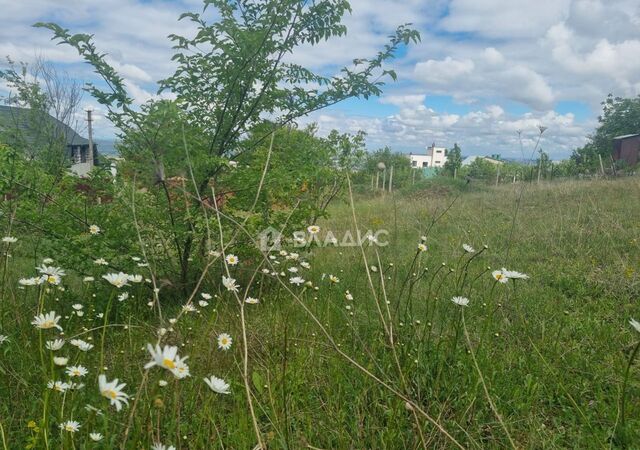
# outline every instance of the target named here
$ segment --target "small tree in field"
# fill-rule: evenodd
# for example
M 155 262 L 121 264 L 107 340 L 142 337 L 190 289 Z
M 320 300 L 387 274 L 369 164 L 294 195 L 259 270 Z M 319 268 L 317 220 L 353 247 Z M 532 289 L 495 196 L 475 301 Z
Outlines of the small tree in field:
M 252 152 L 269 139 L 276 130 L 310 113 L 352 97 L 363 98 L 379 95 L 386 79 L 396 79 L 396 73 L 383 65 L 403 46 L 419 40 L 419 33 L 406 25 L 399 26 L 382 50 L 369 59 L 358 59 L 332 76 L 326 76 L 287 61 L 287 56 L 302 45 L 314 45 L 324 40 L 345 35 L 347 30 L 340 20 L 351 9 L 347 0 L 322 0 L 311 2 L 296 0 L 206 0 L 202 11 L 183 13 L 179 20 L 189 20 L 197 26 L 197 33 L 190 37 L 171 35 L 175 51 L 173 58 L 179 66 L 173 75 L 159 82 L 159 91 L 171 93 L 176 99 L 171 105 L 151 101 L 140 110 L 135 108 L 122 79 L 96 48 L 89 34 L 73 34 L 53 23 L 35 24 L 53 31 L 54 40 L 74 47 L 105 81 L 108 91 L 91 84 L 87 89 L 108 111 L 108 117 L 119 129 L 124 142 L 135 141 L 136 151 L 149 157 L 136 160 L 155 174 L 154 194 L 165 199 L 156 203 L 167 209 L 168 225 L 181 267 L 180 280 L 184 286 L 189 280 L 189 263 L 195 246 L 210 246 L 199 233 L 197 201 L 184 209 L 178 206 L 166 185 L 165 178 L 176 175 L 194 177 L 181 188 L 191 197 L 209 196 L 212 187 L 224 185 L 224 178 L 229 175 L 230 162 Z M 257 194 L 260 177 L 245 185 Z M 205 17 L 215 9 L 216 22 L 209 23 Z M 256 127 L 269 117 L 270 126 Z M 126 157 L 135 161 L 135 154 Z
M 448 152 L 447 156 L 447 160 L 444 165 L 443 170 L 447 175 L 454 176 L 459 171 L 462 164 L 461 150 L 457 143 L 455 143 L 453 148 Z

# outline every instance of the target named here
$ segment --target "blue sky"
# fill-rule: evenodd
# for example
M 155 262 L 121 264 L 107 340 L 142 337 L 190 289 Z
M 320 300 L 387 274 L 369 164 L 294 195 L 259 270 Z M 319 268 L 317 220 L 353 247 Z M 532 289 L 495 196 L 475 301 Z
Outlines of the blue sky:
M 355 58 L 371 56 L 386 42 L 386 36 L 402 23 L 412 22 L 422 35 L 422 42 L 403 50 L 391 64 L 399 76 L 399 82 L 388 84 L 382 97 L 368 100 L 351 100 L 303 118 L 300 123 L 318 122 L 321 134 L 335 128 L 344 132 L 367 131 L 370 150 L 387 145 L 399 151 L 421 152 L 432 143 L 450 148 L 456 141 L 467 155 L 499 153 L 517 157 L 521 153 L 516 131 L 522 131 L 525 147 L 532 145 L 539 124 L 548 127 L 542 146 L 556 159 L 568 156 L 572 149 L 583 144 L 596 125 L 601 102 L 609 92 L 628 97 L 640 93 L 640 4 L 632 0 L 351 0 L 353 13 L 343 19 L 349 30 L 347 37 L 299 49 L 289 59 L 327 74 Z M 95 81 L 90 69 L 71 49 L 51 43 L 48 31 L 30 27 L 36 21 L 55 21 L 75 32 L 93 33 L 98 47 L 109 54 L 109 60 L 123 76 L 138 104 L 153 98 L 156 91 L 155 81 L 172 73 L 170 33 L 190 34 L 190 24 L 176 21 L 180 12 L 201 10 L 200 0 L 167 1 L 155 0 L 56 1 L 52 0 L 0 0 L 0 55 L 27 62 L 40 55 L 83 81 Z M 104 111 L 86 95 L 82 106 L 96 109 L 96 136 L 107 139 L 114 136 L 114 129 L 103 116 Z M 9 94 L 6 86 L 0 85 L 0 96 Z

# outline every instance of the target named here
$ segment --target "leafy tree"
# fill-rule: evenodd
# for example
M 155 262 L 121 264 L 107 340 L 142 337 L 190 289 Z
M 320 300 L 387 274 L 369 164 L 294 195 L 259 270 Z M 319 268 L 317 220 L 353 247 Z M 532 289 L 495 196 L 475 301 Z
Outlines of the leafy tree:
M 195 182 L 182 185 L 183 198 L 209 197 L 211 186 L 225 190 L 232 161 L 240 162 L 246 153 L 251 161 L 251 154 L 266 143 L 275 131 L 310 113 L 352 97 L 363 98 L 380 95 L 385 81 L 396 78 L 395 71 L 385 68 L 385 63 L 402 47 L 420 39 L 419 33 L 406 25 L 400 26 L 379 53 L 368 59 L 356 59 L 333 76 L 326 76 L 285 60 L 286 56 L 302 45 L 314 45 L 324 40 L 345 35 L 347 30 L 340 20 L 351 9 L 347 0 L 320 0 L 312 2 L 297 0 L 206 0 L 201 11 L 183 13 L 179 20 L 189 20 L 197 26 L 195 37 L 171 35 L 175 51 L 172 59 L 179 65 L 175 73 L 159 83 L 159 91 L 172 94 L 176 100 L 171 103 L 150 102 L 141 109 L 136 109 L 121 77 L 96 48 L 90 34 L 73 34 L 54 23 L 39 23 L 34 25 L 52 30 L 55 41 L 73 46 L 104 80 L 107 90 L 91 84 L 87 89 L 108 111 L 108 117 L 119 129 L 124 142 L 135 144 L 127 157 L 146 165 L 147 181 L 154 178 L 159 181 L 150 187 L 166 199 L 156 203 L 166 209 L 175 253 L 181 262 L 181 284 L 189 283 L 190 254 L 197 245 L 201 249 L 212 244 L 203 238 L 199 227 L 201 208 L 196 202 L 182 201 L 186 209 L 182 210 L 165 179 L 188 174 Z M 245 184 L 255 197 L 259 184 L 259 170 L 253 170 L 256 179 Z M 211 9 L 218 20 L 212 23 L 206 21 Z M 269 125 L 264 126 L 264 117 L 270 117 Z
M 448 174 L 452 176 L 459 171 L 462 164 L 461 150 L 457 143 L 455 143 L 453 149 L 449 150 L 447 156 L 447 160 L 444 165 L 443 172 Z

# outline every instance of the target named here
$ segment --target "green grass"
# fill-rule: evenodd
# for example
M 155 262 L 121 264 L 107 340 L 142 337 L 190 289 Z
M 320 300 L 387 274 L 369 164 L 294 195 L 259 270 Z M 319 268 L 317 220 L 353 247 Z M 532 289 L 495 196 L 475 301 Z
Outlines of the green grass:
M 625 427 L 621 425 L 620 400 L 624 374 L 631 350 L 640 337 L 628 324 L 629 317 L 640 318 L 638 300 L 640 183 L 634 179 L 610 181 L 570 182 L 527 187 L 518 208 L 520 185 L 504 186 L 474 192 L 475 187 L 455 185 L 371 198 L 361 194 L 354 204 L 360 229 L 388 229 L 389 245 L 379 249 L 380 264 L 373 248 L 364 248 L 370 265 L 380 267 L 370 287 L 359 247 L 315 249 L 307 258 L 313 267 L 303 275 L 319 289 L 293 289 L 329 332 L 339 349 L 375 376 L 413 401 L 465 448 L 511 448 L 507 431 L 518 448 L 636 448 L 640 438 L 640 371 L 633 365 L 627 390 Z M 89 353 L 72 352 L 68 343 L 61 351 L 90 369 L 84 390 L 48 396 L 49 448 L 148 448 L 155 440 L 184 449 L 248 449 L 257 445 L 242 379 L 242 336 L 237 302 L 219 286 L 219 264 L 200 290 L 219 295 L 201 313 L 184 315 L 164 339 L 188 356 L 192 377 L 177 381 L 157 366 L 145 374 L 143 366 L 149 359 L 144 344 L 155 341 L 159 321 L 146 307 L 149 291 L 141 286 L 130 292 L 136 296 L 119 305 L 109 323 L 124 325 L 107 329 L 105 345 L 106 375 L 127 383 L 126 392 L 137 397 L 119 414 L 96 390 L 102 321 L 90 310 L 103 311 L 112 291 L 99 282 L 86 289 L 68 279 L 68 290 L 46 294 L 46 309 L 69 315 L 74 302 L 84 303 L 87 316 L 64 321 L 67 335 L 85 332 L 97 346 Z M 268 277 L 257 277 L 260 282 L 251 291 L 262 303 L 246 306 L 250 381 L 255 411 L 262 436 L 269 448 L 373 449 L 454 448 L 454 444 L 420 414 L 413 414 L 403 400 L 342 357 L 286 289 Z M 8 266 L 2 333 L 11 339 L 0 346 L 0 418 L 7 449 L 24 448 L 35 435 L 34 448 L 44 448 L 43 436 L 27 426 L 32 419 L 40 428 L 50 369 L 40 364 L 38 333 L 29 323 L 37 306 L 36 289 L 17 290 L 15 280 L 33 269 L 19 262 L 22 237 Z M 338 235 L 354 229 L 350 205 L 346 202 L 333 205 L 330 218 L 319 226 Z M 374 295 L 390 302 L 397 360 L 379 319 Z M 531 278 L 496 286 L 487 267 L 512 269 L 529 274 Z M 201 379 L 213 373 L 231 383 L 231 396 L 211 393 Z M 459 286 L 464 274 L 463 242 L 485 251 L 469 263 L 464 287 Z M 57 431 L 57 424 L 72 417 L 83 425 L 73 438 Z M 449 300 L 459 294 L 471 299 L 464 316 L 471 346 L 466 343 L 460 307 Z M 216 349 L 215 336 L 228 331 L 235 339 L 229 352 Z M 254 267 L 241 266 L 233 270 L 244 288 Z M 165 318 L 178 315 L 171 303 L 183 304 L 187 299 L 165 299 Z M 414 259 L 420 236 L 426 234 L 428 250 Z M 101 444 L 91 443 L 87 434 L 94 430 L 106 435 Z M 480 374 L 504 425 L 500 424 L 483 389 Z M 100 417 L 83 409 L 89 403 L 105 412 Z M 335 274 L 341 281 L 333 286 L 322 274 Z M 157 385 L 161 378 L 170 382 L 165 388 Z M 354 301 L 345 300 L 346 289 L 352 293 Z M 292 264 L 283 259 L 279 269 Z M 470 347 L 480 370 L 475 369 Z

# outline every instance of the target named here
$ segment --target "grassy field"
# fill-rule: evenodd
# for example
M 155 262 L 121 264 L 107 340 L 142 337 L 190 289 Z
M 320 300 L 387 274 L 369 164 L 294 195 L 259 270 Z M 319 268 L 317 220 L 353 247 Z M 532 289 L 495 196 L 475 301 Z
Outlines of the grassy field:
M 258 431 L 267 448 L 305 449 L 522 448 L 640 448 L 640 370 L 631 367 L 624 397 L 622 393 L 629 359 L 640 336 L 627 321 L 639 317 L 640 181 L 631 178 L 611 181 L 562 182 L 537 186 L 508 185 L 475 192 L 475 185 L 374 197 L 359 194 L 354 207 L 359 230 L 388 230 L 388 246 L 321 248 L 299 254 L 312 268 L 300 267 L 300 260 L 279 256 L 270 263 L 287 274 L 281 282 L 258 271 L 250 291 L 261 303 L 240 305 L 220 283 L 220 265 L 206 277 L 195 298 L 197 311 L 181 314 L 180 308 L 188 299 L 164 299 L 164 317 L 179 320 L 161 322 L 146 308 L 150 290 L 144 283 L 128 288 L 130 298 L 118 303 L 116 287 L 106 296 L 99 266 L 93 283 L 83 282 L 66 266 L 65 291 L 35 286 L 19 289 L 16 281 L 35 270 L 19 257 L 29 238 L 20 235 L 7 258 L 1 332 L 9 338 L 0 345 L 0 420 L 3 448 L 117 448 L 146 449 L 159 442 L 181 449 L 249 449 L 258 443 L 243 379 L 244 363 Z M 162 339 L 188 358 L 191 377 L 177 379 L 161 367 L 144 368 L 150 357 L 145 344 L 157 342 L 159 327 L 168 328 Z M 60 336 L 57 330 L 38 330 L 30 324 L 41 303 L 60 314 L 65 339 L 80 338 L 96 346 L 85 353 L 68 343 L 55 353 L 45 348 L 43 342 Z M 59 392 L 46 388 L 48 380 L 67 380 L 64 369 L 51 363 L 53 353 L 88 368 L 84 388 Z M 331 208 L 331 216 L 320 224 L 321 235 L 330 230 L 340 239 L 345 230 L 355 230 L 351 205 L 344 200 Z M 98 390 L 98 373 L 127 384 L 128 405 L 118 412 Z M 246 287 L 256 268 L 243 262 L 231 268 L 241 287 Z M 213 374 L 230 383 L 230 394 L 213 393 L 202 379 Z M 530 278 L 497 283 L 491 271 L 504 268 L 528 274 Z M 218 348 L 216 338 L 222 332 L 230 334 L 234 342 L 227 352 Z M 314 287 L 290 285 L 290 266 Z M 60 423 L 75 419 L 81 427 L 76 432 L 60 430 Z M 246 359 L 244 355 L 241 312 L 246 316 Z M 466 308 L 450 301 L 455 295 L 470 299 Z M 198 304 L 201 292 L 214 296 L 206 307 Z M 98 443 L 89 438 L 92 431 L 103 435 Z M 84 313 L 79 317 L 72 304 L 80 304 Z M 107 324 L 101 315 L 112 304 Z M 417 250 L 423 235 L 427 250 Z M 476 249 L 465 253 L 463 243 Z

